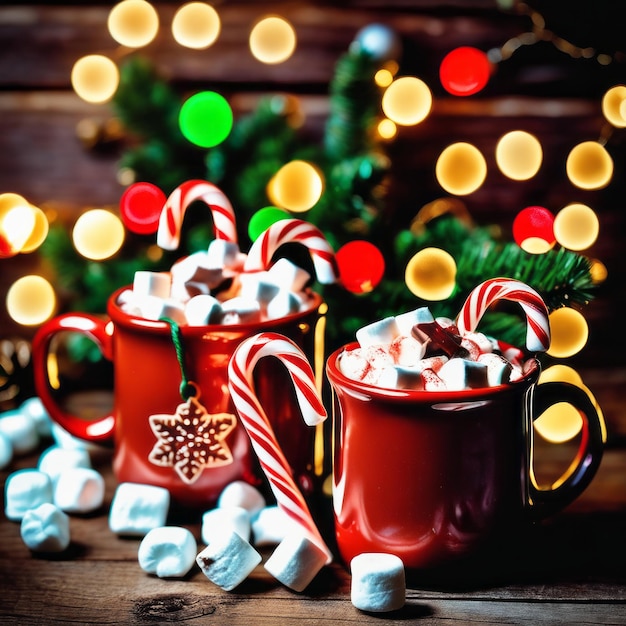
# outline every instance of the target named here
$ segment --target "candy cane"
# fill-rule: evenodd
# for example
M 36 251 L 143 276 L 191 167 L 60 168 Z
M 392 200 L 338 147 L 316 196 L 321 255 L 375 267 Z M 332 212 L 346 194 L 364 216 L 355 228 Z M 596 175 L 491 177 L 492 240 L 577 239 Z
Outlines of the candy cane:
M 294 384 L 298 403 L 306 424 L 312 426 L 320 423 L 327 418 L 327 414 L 316 389 L 315 380 L 310 364 L 300 349 L 293 342 L 282 335 L 271 332 L 264 332 L 243 341 L 236 349 L 229 363 L 229 388 L 232 399 L 275 496 L 278 505 L 301 526 L 311 541 L 327 554 L 327 562 L 332 561 L 332 554 L 322 538 L 301 492 L 294 482 L 289 464 L 283 453 L 265 412 L 256 396 L 253 379 L 253 371 L 258 361 L 265 356 L 276 356 L 286 367 Z
M 300 242 L 309 249 L 317 277 L 320 283 L 328 284 L 337 281 L 338 273 L 334 251 L 320 230 L 308 222 L 297 219 L 287 219 L 276 222 L 269 227 L 255 240 L 250 249 L 244 267 L 245 271 L 265 270 L 269 268 L 273 255 L 282 244 L 290 242 Z
M 487 309 L 493 302 L 502 299 L 519 303 L 525 312 L 527 323 L 526 345 L 529 351 L 546 351 L 550 345 L 550 337 L 549 314 L 546 306 L 540 295 L 533 289 L 521 281 L 507 278 L 494 278 L 485 281 L 479 285 L 470 293 L 462 307 L 457 319 L 457 325 L 461 334 L 475 330 L 480 320 Z
M 175 250 L 179 245 L 182 225 L 186 210 L 191 203 L 198 200 L 202 200 L 210 207 L 213 219 L 214 232 L 217 239 L 223 239 L 237 244 L 237 234 L 235 216 L 231 203 L 221 190 L 211 183 L 201 180 L 190 180 L 180 185 L 171 193 L 161 211 L 157 235 L 157 245 L 166 250 Z

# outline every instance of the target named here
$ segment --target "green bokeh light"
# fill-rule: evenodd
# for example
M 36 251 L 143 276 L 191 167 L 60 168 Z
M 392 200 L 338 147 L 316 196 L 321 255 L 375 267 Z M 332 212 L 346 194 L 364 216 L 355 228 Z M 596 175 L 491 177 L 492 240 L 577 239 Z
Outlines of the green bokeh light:
M 290 214 L 282 209 L 272 206 L 268 206 L 257 211 L 250 219 L 248 225 L 248 233 L 251 240 L 254 241 L 268 228 L 274 223 L 278 221 L 291 218 Z
M 232 110 L 225 98 L 216 92 L 204 91 L 192 96 L 182 105 L 179 116 L 179 124 L 182 134 L 192 143 L 200 147 L 207 148 L 213 147 L 221 143 L 228 137 L 233 125 L 233 115 Z

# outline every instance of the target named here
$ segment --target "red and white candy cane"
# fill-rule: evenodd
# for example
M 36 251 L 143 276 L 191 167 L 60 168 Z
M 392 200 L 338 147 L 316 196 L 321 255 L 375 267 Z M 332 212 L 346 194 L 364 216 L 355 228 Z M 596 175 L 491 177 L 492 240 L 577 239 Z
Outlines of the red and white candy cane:
M 327 414 L 317 391 L 311 366 L 299 347 L 288 338 L 273 332 L 263 332 L 244 340 L 236 349 L 229 363 L 229 390 L 234 404 L 277 501 L 282 510 L 300 525 L 311 541 L 327 554 L 327 562 L 332 561 L 332 554 L 320 534 L 300 489 L 295 484 L 290 467 L 277 440 L 266 413 L 256 396 L 253 378 L 254 368 L 260 359 L 267 356 L 276 357 L 285 365 L 294 384 L 298 403 L 305 423 L 311 427 L 326 420 Z
M 483 315 L 490 305 L 498 300 L 507 300 L 519 303 L 524 311 L 527 319 L 526 347 L 532 352 L 545 351 L 550 347 L 550 340 L 549 312 L 541 296 L 533 289 L 521 281 L 508 278 L 493 278 L 485 281 L 472 290 L 462 307 L 457 319 L 457 325 L 461 334 L 470 331 L 474 331 Z
M 289 242 L 297 242 L 306 246 L 309 250 L 314 266 L 317 278 L 320 283 L 327 284 L 334 283 L 338 278 L 338 271 L 334 251 L 322 233 L 318 228 L 306 221 L 294 218 L 279 221 L 272 224 L 255 240 L 250 249 L 244 267 L 244 271 L 265 270 L 269 268 L 273 255 L 280 246 Z
M 212 214 L 215 238 L 235 243 L 238 241 L 235 216 L 233 208 L 229 200 L 221 190 L 210 182 L 199 180 L 189 180 L 179 186 L 171 193 L 161 211 L 157 233 L 157 245 L 166 250 L 174 250 L 178 248 L 180 241 L 182 223 L 188 206 L 195 201 L 202 200 L 209 206 Z

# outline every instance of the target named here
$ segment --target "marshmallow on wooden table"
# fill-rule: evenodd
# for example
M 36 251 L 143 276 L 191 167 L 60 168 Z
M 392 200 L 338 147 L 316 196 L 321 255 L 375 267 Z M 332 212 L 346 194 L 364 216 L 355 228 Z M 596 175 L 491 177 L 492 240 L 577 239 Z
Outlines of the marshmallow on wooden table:
M 256 550 L 235 531 L 230 531 L 217 534 L 205 549 L 197 555 L 196 562 L 207 578 L 226 591 L 232 590 L 245 580 L 248 576 L 261 561 L 262 557 Z
M 277 319 L 282 318 L 299 311 L 302 305 L 302 301 L 297 294 L 282 288 L 268 304 L 267 307 L 266 312 L 268 319 Z
M 249 541 L 251 532 L 251 517 L 249 511 L 242 507 L 238 506 L 223 506 L 206 511 L 202 516 L 201 539 L 205 544 L 209 544 L 217 533 L 236 531 L 244 540 Z
M 387 317 L 362 327 L 356 331 L 356 338 L 359 344 L 363 348 L 367 348 L 373 346 L 390 344 L 400 333 L 398 326 L 394 317 Z
M 133 293 L 137 296 L 153 296 L 158 298 L 165 299 L 170 296 L 171 280 L 171 275 L 166 272 L 157 272 L 140 270 L 135 272 L 133 283 Z
M 0 470 L 5 469 L 11 462 L 13 458 L 13 447 L 11 441 L 8 436 L 0 432 Z
M 263 507 L 253 518 L 251 526 L 252 530 L 253 542 L 255 546 L 278 545 L 296 525 L 294 521 L 277 505 Z
M 222 321 L 223 324 L 246 324 L 258 322 L 261 318 L 261 308 L 258 301 L 238 296 L 227 300 L 222 303 L 222 312 L 223 316 Z
M 291 589 L 299 592 L 305 589 L 325 564 L 328 559 L 327 553 L 302 533 L 301 529 L 297 528 L 283 539 L 268 559 L 264 565 L 265 569 L 280 582 Z
M 109 526 L 111 531 L 117 534 L 143 536 L 152 529 L 164 525 L 166 520 L 170 502 L 170 494 L 165 488 L 149 485 L 128 482 L 119 484 L 115 492 L 111 505 L 109 517 Z
M 487 367 L 485 364 L 460 358 L 452 358 L 443 365 L 437 374 L 445 384 L 448 390 L 455 391 L 476 388 L 487 387 Z
M 387 612 L 397 610 L 403 607 L 406 600 L 406 585 L 404 565 L 401 559 L 395 555 L 384 553 L 363 553 L 353 558 L 350 563 L 351 575 L 351 600 L 353 605 L 360 610 L 370 612 Z
M 28 510 L 35 508 L 44 503 L 53 503 L 53 491 L 51 479 L 48 475 L 35 469 L 23 469 L 10 474 L 5 485 L 5 516 L 12 521 L 20 521 Z
M 208 268 L 214 269 L 221 268 L 231 268 L 237 266 L 240 262 L 240 250 L 237 243 L 223 239 L 213 239 L 210 243 L 207 249 L 207 260 L 206 264 Z
M 70 545 L 70 525 L 68 515 L 51 503 L 42 503 L 38 507 L 27 510 L 21 521 L 20 534 L 23 541 L 30 550 L 36 552 L 62 552 Z
M 11 442 L 14 455 L 17 456 L 26 454 L 36 449 L 40 442 L 40 438 L 37 430 L 37 426 L 35 421 L 32 417 L 17 410 L 13 410 L 0 414 L 0 433 L 4 434 Z
M 34 420 L 37 431 L 40 437 L 45 438 L 51 437 L 52 421 L 40 398 L 35 396 L 27 399 L 20 405 L 19 409 L 20 413 L 24 414 L 30 417 Z
M 187 301 L 185 305 L 185 316 L 188 324 L 192 326 L 201 326 L 211 324 L 218 324 L 221 320 L 222 314 L 222 310 L 220 302 L 214 296 L 201 294 L 194 296 Z
M 54 445 L 45 450 L 40 456 L 37 466 L 38 470 L 49 475 L 54 485 L 60 474 L 68 469 L 81 467 L 84 468 L 91 468 L 91 458 L 89 452 L 83 448 L 67 449 Z
M 97 452 L 102 451 L 102 447 L 92 442 L 76 437 L 71 434 L 57 423 L 53 422 L 51 427 L 53 440 L 57 446 L 65 450 L 85 450 L 88 452 Z
M 54 488 L 54 504 L 66 513 L 86 513 L 94 511 L 101 507 L 104 501 L 105 485 L 102 475 L 92 468 L 80 467 L 74 467 L 62 471 L 56 481 Z
M 245 508 L 252 516 L 266 506 L 266 501 L 262 493 L 254 486 L 242 480 L 237 480 L 231 482 L 223 489 L 218 498 L 217 503 L 217 507 L 231 507 L 236 506 Z
M 148 573 L 153 574 L 161 578 L 183 577 L 189 572 L 195 562 L 197 545 L 192 533 L 186 528 L 174 526 L 162 526 L 151 530 L 145 535 L 140 544 L 138 551 L 138 561 L 141 568 Z
M 295 292 L 300 292 L 306 287 L 312 276 L 305 270 L 285 258 L 280 258 L 270 267 L 267 273 L 270 281 L 280 287 Z

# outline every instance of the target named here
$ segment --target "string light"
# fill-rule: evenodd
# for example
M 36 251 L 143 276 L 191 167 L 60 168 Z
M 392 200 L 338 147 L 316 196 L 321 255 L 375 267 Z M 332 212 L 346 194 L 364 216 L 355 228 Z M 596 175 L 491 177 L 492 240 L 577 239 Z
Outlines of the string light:
M 372 243 L 362 240 L 354 240 L 345 244 L 337 250 L 335 257 L 338 266 L 341 284 L 344 288 L 352 293 L 361 294 L 370 292 L 379 284 L 383 277 L 385 269 L 385 260 L 380 250 Z
M 257 22 L 250 33 L 249 42 L 250 49 L 254 57 L 258 60 L 266 64 L 276 64 L 281 63 L 290 58 L 296 47 L 296 32 L 288 21 L 278 16 L 270 16 L 264 18 Z
M 517 244 L 525 251 L 531 254 L 542 254 L 553 248 L 555 243 L 554 226 L 554 214 L 544 207 L 538 206 L 530 206 L 520 211 L 514 220 L 512 228 L 513 237 Z
M 37 275 L 27 275 L 15 281 L 8 290 L 6 300 L 7 311 L 13 320 L 20 324 L 27 325 L 39 325 L 51 317 L 55 311 L 56 301 L 54 290 L 46 279 Z
M 305 212 L 311 209 L 319 200 L 323 191 L 324 182 L 321 173 L 315 166 L 308 162 L 300 160 L 294 160 L 281 167 L 271 180 L 267 190 L 270 200 L 277 206 L 293 212 Z
M 268 228 L 274 223 L 281 220 L 288 219 L 291 217 L 289 213 L 284 210 L 277 207 L 269 206 L 261 209 L 252 215 L 248 223 L 248 234 L 252 243 Z
M 596 240 L 599 234 L 599 221 L 597 216 L 593 210 L 586 205 L 579 203 L 572 203 L 563 208 L 557 213 L 554 223 L 554 232 L 556 240 L 564 247 L 576 251 L 580 251 L 589 248 Z
M 468 96 L 478 93 L 487 85 L 491 72 L 491 64 L 486 54 L 474 47 L 464 46 L 450 51 L 441 62 L 439 72 L 441 84 L 450 94 L 457 96 Z
M 432 105 L 432 94 L 426 83 L 417 77 L 407 76 L 394 80 L 384 92 L 381 105 L 386 116 L 398 125 L 409 126 L 419 124 L 429 115 Z
M 179 113 L 179 125 L 182 133 L 191 143 L 204 148 L 211 148 L 223 142 L 231 132 L 233 124 L 233 112 L 228 102 L 222 95 L 212 91 L 203 91 L 193 95 L 184 102 Z
M 211 46 L 217 39 L 221 30 L 221 23 L 218 13 L 211 5 L 201 2 L 190 2 L 180 7 L 174 15 L 172 22 L 172 34 L 176 42 L 185 47 L 192 49 L 205 49 Z
M 587 342 L 589 333 L 587 322 L 581 313 L 576 310 L 569 307 L 562 307 L 550 313 L 549 319 L 551 334 L 551 345 L 547 352 L 551 356 L 558 358 L 568 358 L 580 352 Z
M 448 299 L 454 290 L 456 283 L 456 262 L 450 254 L 442 249 L 432 247 L 422 249 L 411 258 L 406 267 L 405 274 L 405 282 L 410 291 L 416 296 L 425 300 L 434 301 Z
M 125 190 L 120 200 L 120 212 L 124 225 L 132 232 L 139 234 L 151 234 L 157 231 L 160 215 L 167 199 L 165 193 L 154 184 L 147 182 L 139 182 L 131 185 Z
M 566 161 L 566 170 L 568 178 L 575 186 L 588 190 L 594 190 L 604 188 L 610 181 L 613 174 L 613 161 L 604 146 L 595 141 L 585 141 L 575 146 L 570 152 Z
M 71 85 L 78 96 L 87 102 L 95 104 L 105 103 L 111 99 L 118 88 L 120 76 L 119 71 L 115 63 L 107 57 L 102 55 L 87 55 L 77 60 L 71 71 Z
M 537 174 L 542 164 L 543 154 L 541 144 L 535 136 L 525 131 L 518 130 L 507 133 L 500 138 L 496 146 L 495 158 L 500 171 L 510 179 L 520 181 L 528 180 Z
M 464 142 L 460 142 L 451 145 L 444 149 L 438 158 L 436 164 L 436 177 L 442 188 L 454 195 L 468 195 L 477 190 L 483 183 L 487 174 L 487 167 L 485 159 L 481 152 L 474 145 Z
M 121 45 L 133 48 L 143 47 L 152 42 L 158 33 L 159 25 L 159 20 L 157 12 L 151 4 L 144 0 L 124 0 L 113 7 L 109 14 L 107 24 L 109 32 L 112 38 Z
M 76 221 L 72 234 L 74 245 L 77 251 L 86 258 L 93 260 L 103 260 L 112 256 L 121 248 L 124 240 L 124 227 L 120 219 L 109 211 L 102 209 L 93 209 L 85 212 Z

